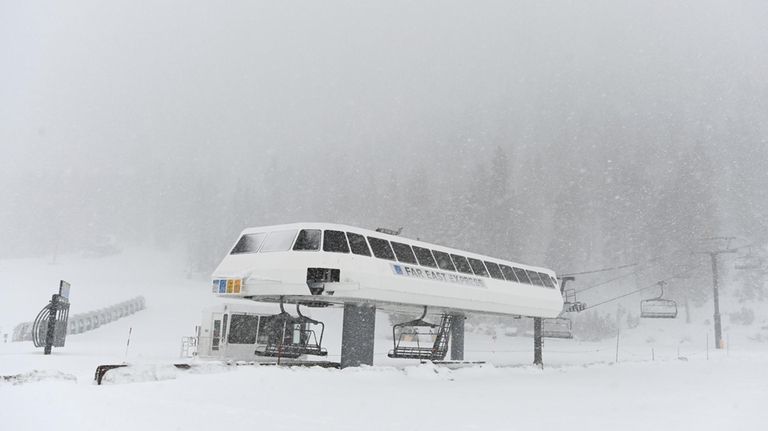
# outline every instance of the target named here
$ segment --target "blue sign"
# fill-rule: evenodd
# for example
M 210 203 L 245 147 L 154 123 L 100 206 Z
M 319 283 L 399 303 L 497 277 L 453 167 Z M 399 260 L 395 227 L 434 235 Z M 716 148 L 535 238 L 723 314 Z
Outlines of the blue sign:
M 219 293 L 226 293 L 227 289 L 227 281 L 225 280 L 219 280 Z

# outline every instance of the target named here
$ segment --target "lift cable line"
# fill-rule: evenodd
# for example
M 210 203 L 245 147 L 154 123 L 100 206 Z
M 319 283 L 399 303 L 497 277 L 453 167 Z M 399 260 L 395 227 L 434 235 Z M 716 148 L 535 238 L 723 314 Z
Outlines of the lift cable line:
M 628 268 L 640 265 L 643 262 L 634 262 L 636 263 L 626 264 L 593 270 L 563 274 L 560 275 L 564 276 L 571 276 L 592 274 L 617 270 Z
M 678 253 L 687 251 L 690 249 L 683 249 L 681 248 L 664 254 L 652 257 L 651 258 L 632 263 L 597 269 L 578 272 L 568 273 L 561 274 L 561 276 L 567 276 L 584 275 L 593 274 L 618 270 L 624 269 L 641 265 L 653 262 L 665 257 Z
M 593 304 L 585 308 L 586 310 L 600 306 L 623 298 L 652 288 L 656 288 L 659 286 L 659 282 L 666 282 L 674 279 L 679 278 L 703 266 L 703 264 L 699 264 L 686 270 L 654 283 L 618 296 L 604 301 Z
M 670 254 L 662 255 L 636 264 L 632 264 L 632 266 L 643 265 L 635 271 L 612 278 L 598 283 L 575 291 L 575 293 L 580 293 L 599 287 L 606 285 L 624 278 L 639 274 L 651 267 L 658 264 L 661 257 L 669 256 L 682 250 L 678 250 Z
M 580 293 L 599 287 L 606 285 L 624 278 L 638 274 L 646 270 L 650 266 L 644 266 L 639 269 L 633 272 L 629 273 L 609 279 L 593 285 L 577 290 L 576 289 L 576 293 Z
M 624 278 L 638 274 L 646 270 L 652 263 L 657 262 L 663 257 L 669 256 L 683 251 L 686 249 L 679 249 L 672 252 L 634 263 L 588 271 L 566 274 L 562 274 L 562 276 L 567 276 L 598 273 L 624 269 L 632 267 L 641 266 L 638 270 L 609 279 L 581 289 L 576 290 L 575 293 L 581 293 L 599 287 L 606 285 Z M 749 249 L 754 246 L 752 243 L 729 249 L 729 251 L 734 251 L 746 248 Z M 714 238 L 705 238 L 705 240 L 726 240 L 730 241 L 737 238 L 733 237 L 716 237 Z M 693 254 L 709 254 L 710 252 L 693 252 Z

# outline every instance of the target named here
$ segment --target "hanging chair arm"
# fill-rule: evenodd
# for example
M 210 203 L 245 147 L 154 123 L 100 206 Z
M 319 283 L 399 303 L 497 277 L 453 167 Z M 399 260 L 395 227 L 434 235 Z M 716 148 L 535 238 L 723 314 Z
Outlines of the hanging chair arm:
M 302 314 L 300 310 L 300 306 L 298 303 L 296 306 L 296 310 L 299 317 L 301 321 L 324 326 L 322 322 L 315 320 Z

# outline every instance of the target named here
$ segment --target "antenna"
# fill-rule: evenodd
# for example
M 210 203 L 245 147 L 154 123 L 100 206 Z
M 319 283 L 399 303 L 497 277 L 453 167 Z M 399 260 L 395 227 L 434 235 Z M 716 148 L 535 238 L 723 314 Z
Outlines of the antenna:
M 400 228 L 396 230 L 379 227 L 374 230 L 377 232 L 395 236 L 399 236 L 403 229 L 403 227 L 400 227 Z

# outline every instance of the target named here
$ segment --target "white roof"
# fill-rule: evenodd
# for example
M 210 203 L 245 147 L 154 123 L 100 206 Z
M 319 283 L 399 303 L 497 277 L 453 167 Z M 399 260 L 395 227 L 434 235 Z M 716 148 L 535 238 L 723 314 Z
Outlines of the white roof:
M 331 223 L 317 222 L 300 222 L 296 223 L 246 228 L 241 234 L 248 234 L 273 231 L 295 229 L 307 229 L 336 230 L 357 233 L 366 236 L 372 236 L 383 239 L 417 246 L 430 249 L 474 258 L 514 266 L 521 267 L 539 272 L 554 273 L 551 269 L 524 264 L 519 263 L 448 247 L 399 236 L 391 235 L 367 229 L 347 225 Z

